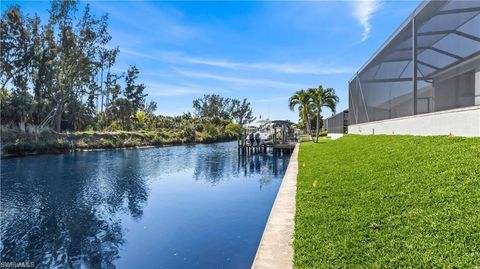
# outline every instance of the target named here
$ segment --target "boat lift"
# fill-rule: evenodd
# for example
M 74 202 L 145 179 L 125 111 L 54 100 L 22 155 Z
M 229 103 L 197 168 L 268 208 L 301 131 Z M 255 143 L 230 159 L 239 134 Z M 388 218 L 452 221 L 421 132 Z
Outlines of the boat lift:
M 268 121 L 258 127 L 250 126 L 243 128 L 242 133 L 238 139 L 238 143 L 239 153 L 248 155 L 260 152 L 266 152 L 270 147 L 274 152 L 287 153 L 291 153 L 299 139 L 295 134 L 295 124 L 287 120 L 274 120 L 272 121 Z M 252 144 L 251 137 L 253 134 L 253 142 Z

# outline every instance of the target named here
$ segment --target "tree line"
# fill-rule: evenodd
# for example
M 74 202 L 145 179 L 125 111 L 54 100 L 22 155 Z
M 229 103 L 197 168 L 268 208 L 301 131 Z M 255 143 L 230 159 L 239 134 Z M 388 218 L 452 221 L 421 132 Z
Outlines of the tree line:
M 306 90 L 302 89 L 295 92 L 289 99 L 289 108 L 293 111 L 298 108 L 300 120 L 299 126 L 307 132 L 315 143 L 318 143 L 320 129 L 323 123 L 321 113 L 323 107 L 329 108 L 334 114 L 336 110 L 336 106 L 339 101 L 339 97 L 335 94 L 335 90 L 332 88 L 328 88 L 324 89 L 322 85 L 315 88 L 310 88 Z M 316 127 L 314 136 L 312 126 Z
M 18 122 L 23 130 L 26 122 L 42 126 L 51 124 L 57 132 L 66 129 L 80 130 L 91 121 L 97 109 L 111 109 L 121 94 L 123 98 L 130 97 L 129 102 L 138 101 L 144 96 L 142 92 L 143 85 L 134 85 L 138 69 L 133 65 L 126 74 L 113 74 L 111 70 L 120 49 L 107 47 L 111 37 L 108 31 L 108 15 L 96 18 L 90 11 L 89 5 L 85 6 L 81 15 L 77 18 L 78 9 L 76 1 L 53 1 L 49 10 L 50 16 L 44 24 L 38 15 L 30 16 L 23 13 L 19 5 L 11 6 L 2 14 L 1 25 L 1 59 L 2 67 L 0 75 L 2 95 L 2 120 Z M 125 77 L 125 85 L 121 86 L 119 80 Z
M 175 117 L 156 115 L 157 105 L 154 101 L 146 102 L 146 86 L 138 81 L 140 70 L 133 64 L 124 72 L 116 72 L 115 63 L 120 51 L 118 47 L 112 47 L 108 44 L 112 38 L 108 31 L 108 15 L 95 16 L 87 3 L 80 13 L 77 1 L 63 1 L 55 0 L 51 2 L 48 20 L 43 23 L 38 15 L 26 15 L 18 5 L 11 6 L 2 13 L 1 22 L 1 36 L 0 103 L 0 116 L 2 124 L 14 124 L 24 131 L 27 124 L 38 129 L 51 128 L 57 132 L 69 131 L 96 130 L 152 130 L 171 127 L 187 129 L 203 130 L 206 123 L 214 123 L 222 127 L 216 131 L 222 131 L 229 123 L 234 124 L 230 129 L 235 129 L 253 121 L 252 109 L 247 99 L 240 100 L 227 98 L 216 95 L 207 95 L 193 101 L 194 115 L 189 113 Z

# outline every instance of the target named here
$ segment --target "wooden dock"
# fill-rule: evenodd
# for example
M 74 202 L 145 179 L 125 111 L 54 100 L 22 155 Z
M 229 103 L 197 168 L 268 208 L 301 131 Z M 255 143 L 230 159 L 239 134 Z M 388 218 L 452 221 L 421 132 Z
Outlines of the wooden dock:
M 274 151 L 274 152 L 289 153 L 293 152 L 294 149 L 297 142 L 295 141 L 289 141 L 291 142 L 277 143 L 275 144 L 269 143 L 258 145 L 243 144 L 243 145 L 239 143 L 239 151 L 246 154 L 252 154 L 262 152 L 266 152 L 270 149 Z
M 270 121 L 266 124 L 270 125 L 265 129 L 270 133 L 270 137 L 266 140 L 256 140 L 252 143 L 248 136 L 258 132 L 261 127 L 250 127 L 244 128 L 242 134 L 238 138 L 238 145 L 239 153 L 249 154 L 253 154 L 259 152 L 265 152 L 270 149 L 277 153 L 292 153 L 294 149 L 297 142 L 297 138 L 295 137 L 294 132 L 293 123 L 289 121 L 283 120 L 278 120 L 274 121 Z
M 292 142 L 287 142 L 273 145 L 271 146 L 275 149 L 287 149 L 292 150 L 294 149 L 297 142 L 295 141 L 290 141 Z

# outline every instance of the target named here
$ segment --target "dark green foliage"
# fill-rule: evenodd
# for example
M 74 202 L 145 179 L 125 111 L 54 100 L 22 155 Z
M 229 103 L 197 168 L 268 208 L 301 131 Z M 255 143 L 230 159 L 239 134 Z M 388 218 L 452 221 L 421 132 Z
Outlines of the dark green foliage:
M 348 135 L 335 141 L 321 139 L 318 144 L 302 143 L 300 148 L 295 236 L 295 267 L 300 268 L 473 268 L 480 267 L 480 138 L 392 136 L 360 136 Z
M 226 141 L 230 141 L 236 138 L 238 134 L 233 130 L 227 130 L 221 125 L 217 125 L 196 119 L 193 122 L 181 121 L 177 123 L 172 122 L 176 117 L 166 119 L 170 122 L 169 126 L 178 126 L 164 129 L 160 128 L 149 131 L 121 131 L 103 132 L 89 131 L 69 133 L 64 133 L 44 132 L 37 136 L 29 135 L 14 129 L 9 130 L 3 129 L 1 138 L 3 147 L 3 152 L 7 155 L 17 155 L 66 152 L 73 150 L 98 149 L 108 149 L 130 147 L 155 146 L 197 143 L 208 143 Z M 202 126 L 203 131 L 196 131 L 197 126 Z
M 2 92 L 2 112 L 2 123 L 27 124 L 53 127 L 58 132 L 65 130 L 81 130 L 93 126 L 103 128 L 117 118 L 103 119 L 102 125 L 97 124 L 95 115 L 97 111 L 104 112 L 121 93 L 132 104 L 136 111 L 144 108 L 146 94 L 144 93 L 145 85 L 137 82 L 139 70 L 133 65 L 126 71 L 124 91 L 118 81 L 124 74 L 113 74 L 111 70 L 119 52 L 118 48 L 110 49 L 108 44 L 111 39 L 108 29 L 108 17 L 105 15 L 98 18 L 91 14 L 88 3 L 80 13 L 76 1 L 65 1 L 53 0 L 49 10 L 49 18 L 42 24 L 38 16 L 33 17 L 23 14 L 19 6 L 11 6 L 3 12 L 1 19 L 1 55 L 0 82 L 2 91 L 9 93 L 5 98 Z M 149 104 L 150 110 L 155 107 Z M 123 117 L 121 122 L 126 124 Z
M 180 136 L 185 142 L 195 142 L 196 136 L 196 132 L 193 126 L 194 125 L 185 125 L 183 128 L 181 133 Z
M 6 119 L 24 124 L 31 116 L 33 108 L 33 99 L 31 95 L 27 91 L 21 90 L 14 90 L 8 98 L 6 98 L 5 103 L 2 103 L 2 107 L 5 106 L 6 112 L 5 110 Z
M 138 81 L 140 72 L 135 65 L 130 66 L 125 74 L 116 74 L 112 71 L 120 48 L 111 48 L 110 43 L 111 37 L 108 31 L 108 16 L 104 15 L 98 18 L 90 12 L 88 3 L 83 10 L 78 10 L 76 1 L 52 0 L 49 12 L 49 18 L 41 23 L 40 17 L 23 14 L 19 6 L 11 6 L 4 11 L 1 18 L 0 71 L 0 113 L 2 132 L 1 137 L 5 152 L 15 153 L 46 152 L 45 147 L 51 146 L 51 151 L 61 151 L 79 148 L 110 148 L 183 143 L 223 141 L 233 139 L 241 132 L 236 128 L 225 128 L 234 119 L 240 122 L 249 122 L 253 120 L 250 105 L 245 98 L 242 102 L 217 95 L 207 95 L 202 99 L 195 100 L 193 104 L 197 112 L 195 118 L 189 113 L 176 117 L 156 116 L 157 104 L 152 101 L 146 103 L 145 85 Z M 65 134 L 61 132 L 80 132 L 87 130 L 94 130 L 108 135 L 91 140 L 84 137 L 80 140 L 71 139 L 72 134 Z M 125 137 L 118 132 L 125 130 L 140 133 L 146 131 L 154 136 L 137 137 Z M 43 130 L 54 129 L 58 134 L 51 132 L 47 137 L 39 135 Z M 57 139 L 67 139 L 70 143 L 68 147 Z M 113 139 L 109 134 L 114 133 Z
M 245 98 L 241 101 L 236 99 L 232 99 L 231 102 L 232 103 L 231 114 L 232 118 L 236 121 L 236 123 L 242 127 L 247 124 L 251 123 L 256 119 L 253 115 L 253 111 L 252 111 L 250 102 Z
M 296 107 L 298 108 L 301 124 L 301 125 L 305 127 L 306 132 L 310 134 L 311 132 L 311 120 L 314 116 L 312 111 L 311 96 L 307 91 L 302 89 L 295 92 L 289 99 L 289 110 L 294 111 Z
M 322 85 L 321 85 L 316 88 L 311 88 L 307 91 L 311 97 L 312 106 L 312 112 L 315 113 L 315 134 L 316 134 L 314 142 L 317 143 L 319 138 L 318 134 L 320 130 L 322 123 L 322 118 L 321 113 L 323 107 L 329 108 L 333 114 L 336 112 L 336 106 L 339 101 L 339 97 L 335 93 L 335 89 L 331 88 L 324 89 Z
M 131 128 L 131 117 L 135 111 L 135 109 L 134 104 L 125 98 L 117 98 L 112 102 L 107 110 L 107 116 L 108 114 L 111 118 L 115 118 L 119 120 L 121 124 L 121 129 L 124 130 L 130 130 Z
M 324 89 L 322 85 L 321 85 L 316 88 L 310 88 L 307 90 L 300 90 L 294 93 L 294 94 L 289 100 L 289 107 L 293 112 L 296 107 L 298 107 L 299 114 L 299 127 L 305 129 L 315 143 L 317 143 L 320 136 L 316 135 L 314 140 L 313 134 L 318 134 L 323 123 L 321 113 L 323 107 L 329 108 L 334 114 L 336 110 L 336 106 L 339 101 L 339 97 L 335 94 L 335 90 L 331 88 Z
M 134 108 L 138 110 L 144 109 L 145 105 L 145 97 L 148 95 L 143 93 L 145 89 L 145 84 L 137 84 L 136 81 L 138 79 L 139 69 L 134 65 L 130 66 L 125 77 L 125 88 L 124 92 L 126 99 L 132 103 Z
M 20 138 L 15 140 L 11 142 L 6 143 L 3 149 L 4 152 L 10 155 L 22 155 L 35 153 L 60 153 L 69 151 L 73 146 L 70 142 L 60 137 L 47 136 L 45 135 L 37 139 L 24 139 Z
M 32 59 L 34 53 L 32 43 L 32 37 L 29 33 L 30 30 L 37 26 L 36 18 L 29 21 L 23 17 L 21 9 L 18 5 L 15 5 L 6 10 L 2 15 L 0 31 L 1 42 L 0 47 L 0 57 L 1 61 L 0 76 L 1 88 L 5 88 L 8 83 L 12 83 L 17 84 L 18 87 L 25 87 L 26 81 L 25 76 L 28 76 L 28 68 L 31 67 Z
M 95 118 L 95 112 L 94 108 L 87 106 L 83 105 L 82 103 L 77 100 L 73 100 L 67 104 L 65 109 L 64 116 L 64 121 L 65 121 L 64 125 L 65 129 L 77 131 L 84 130 L 89 127 Z
M 195 110 L 195 114 L 200 117 L 204 117 L 208 118 L 215 117 L 219 117 L 226 120 L 230 120 L 232 117 L 231 113 L 232 109 L 231 103 L 231 99 L 222 97 L 217 94 L 207 94 L 203 98 L 199 98 L 193 101 L 193 107 Z

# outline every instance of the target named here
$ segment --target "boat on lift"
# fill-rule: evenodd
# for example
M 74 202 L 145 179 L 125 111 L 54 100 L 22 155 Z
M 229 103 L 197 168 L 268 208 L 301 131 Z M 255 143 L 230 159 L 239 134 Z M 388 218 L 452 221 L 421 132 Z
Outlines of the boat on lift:
M 259 125 L 258 129 L 252 133 L 253 135 L 254 140 L 254 144 L 257 144 L 256 138 L 258 138 L 259 142 L 257 143 L 260 145 L 267 144 L 271 144 L 273 143 L 273 139 L 275 132 L 277 132 L 280 130 L 278 128 L 282 126 L 292 126 L 293 124 L 292 122 L 284 120 L 274 120 L 264 119 L 266 120 L 262 120 L 256 121 Z

